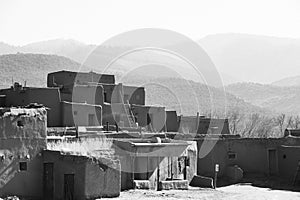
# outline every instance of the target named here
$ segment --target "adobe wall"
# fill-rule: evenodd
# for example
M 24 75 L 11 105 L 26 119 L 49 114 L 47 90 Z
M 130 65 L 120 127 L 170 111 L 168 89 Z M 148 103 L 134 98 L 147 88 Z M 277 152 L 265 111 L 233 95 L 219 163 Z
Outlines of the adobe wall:
M 150 106 L 150 108 L 148 112 L 150 116 L 151 120 L 152 129 L 153 132 L 157 132 L 164 131 L 165 127 L 166 119 L 166 115 L 165 108 L 163 107 L 156 107 Z
M 6 95 L 1 95 L 0 93 L 0 107 L 5 107 L 5 105 Z
M 199 118 L 199 122 L 197 132 L 199 134 L 210 134 L 208 133 L 215 134 L 230 134 L 229 127 L 228 119 L 219 119 L 203 118 Z M 211 128 L 211 130 L 208 129 Z
M 207 139 L 205 143 L 203 139 L 197 139 L 198 149 L 198 167 L 197 171 L 198 175 L 205 175 L 213 177 L 214 175 L 214 168 L 215 164 L 220 164 L 220 169 L 219 176 L 223 176 L 227 166 L 237 165 L 246 173 L 254 173 L 268 175 L 270 172 L 269 163 L 269 159 L 268 150 L 274 150 L 276 154 L 276 159 L 277 167 L 275 166 L 277 173 L 281 174 L 283 168 L 284 162 L 290 163 L 288 158 L 285 162 L 281 159 L 283 152 L 290 155 L 288 156 L 293 159 L 297 157 L 298 153 L 293 154 L 292 150 L 288 149 L 282 149 L 280 150 L 279 146 L 284 144 L 289 145 L 295 145 L 299 144 L 299 139 L 291 138 L 271 138 L 267 139 L 259 138 L 243 138 L 239 139 L 211 139 Z M 229 154 L 235 154 L 235 158 L 230 158 Z M 205 157 L 203 153 L 205 150 L 209 152 Z M 294 166 L 294 163 L 289 164 Z M 210 152 L 210 147 L 212 149 Z
M 54 167 L 53 175 L 54 187 L 54 199 L 64 199 L 64 174 L 74 174 L 74 198 L 79 199 L 85 199 L 85 172 L 87 160 L 87 158 L 83 156 L 66 155 L 62 155 L 60 152 L 56 151 L 43 151 L 43 163 L 53 163 Z
M 199 117 L 198 120 L 196 116 L 180 116 L 179 119 L 180 120 L 179 131 L 181 133 L 186 133 L 184 134 L 190 133 L 207 134 L 230 134 L 229 128 L 229 124 L 227 119 L 216 119 Z
M 169 132 L 177 132 L 179 128 L 179 126 L 178 119 L 176 111 L 166 111 L 166 117 L 167 115 L 166 122 L 166 131 Z
M 283 145 L 278 148 L 279 150 L 278 156 L 279 172 L 280 176 L 281 176 L 288 179 L 292 182 L 295 176 L 300 159 L 300 146 L 285 146 Z
M 97 161 L 89 159 L 86 166 L 85 173 L 86 173 L 85 180 L 85 194 L 86 198 L 91 199 L 106 197 L 117 197 L 120 195 L 121 187 L 121 168 L 119 160 L 114 160 L 110 158 L 97 158 Z
M 40 199 L 42 196 L 42 158 L 40 152 L 46 148 L 46 111 L 43 107 L 39 109 L 11 109 L 11 111 L 3 113 L 0 117 L 0 155 L 3 160 L 0 163 L 0 196 L 8 196 L 6 195 Z M 27 170 L 20 170 L 20 162 L 27 164 Z
M 89 121 L 89 115 L 94 115 L 94 126 L 101 126 L 102 124 L 102 107 L 99 105 L 96 106 L 94 105 L 79 103 L 61 102 L 62 120 L 62 126 L 67 126 L 71 127 L 76 125 L 79 126 L 90 126 Z
M 81 85 L 77 85 L 72 88 L 70 93 L 63 93 L 62 91 L 61 99 L 62 101 L 66 101 L 80 103 L 85 103 L 95 105 L 103 105 L 104 101 L 104 91 L 102 86 L 93 86 Z
M 116 197 L 120 195 L 121 181 L 120 165 L 120 161 L 112 158 L 90 157 L 82 156 L 78 155 L 74 155 L 70 152 L 63 153 L 56 151 L 43 151 L 44 163 L 53 163 L 54 167 L 54 199 L 64 199 L 64 174 L 74 174 L 74 198 L 78 200 L 90 199 L 94 199 L 104 197 Z
M 29 96 L 29 101 L 27 105 L 30 103 L 37 103 L 42 104 L 50 109 L 47 112 L 47 126 L 51 127 L 60 126 L 61 126 L 61 118 L 60 101 L 61 101 L 60 97 L 60 93 L 58 89 L 54 88 L 32 88 L 34 89 L 30 89 Z
M 104 97 L 104 102 L 111 103 L 122 103 L 124 97 L 123 88 L 122 84 L 115 85 L 113 84 L 103 84 L 104 93 L 105 99 Z
M 149 126 L 151 132 L 157 132 L 164 131 L 165 127 L 166 119 L 167 118 L 165 109 L 164 107 L 152 106 L 146 106 L 136 105 L 132 105 L 132 110 L 133 114 L 137 119 L 138 125 L 144 127 L 148 125 L 152 126 L 150 128 Z
M 67 85 L 72 85 L 76 82 L 77 83 L 82 83 L 82 84 L 90 82 L 113 84 L 115 83 L 115 80 L 114 75 L 103 74 L 91 73 L 78 72 L 66 71 L 59 71 L 57 72 L 49 73 L 47 77 L 47 87 L 56 87 L 60 85 L 66 86 Z
M 30 104 L 31 103 L 35 103 L 42 104 L 46 107 L 50 108 L 47 113 L 47 125 L 50 127 L 57 126 L 61 126 L 60 107 L 60 93 L 58 88 L 28 88 L 24 87 L 26 88 L 8 89 L 0 90 L 0 94 L 2 94 L 6 95 L 5 102 L 5 107 L 9 107 L 14 106 L 16 107 L 21 106 L 26 106 Z
M 184 134 L 192 133 L 196 133 L 197 127 L 197 119 L 196 117 L 188 116 L 180 116 L 179 119 L 180 124 L 179 125 L 179 130 L 178 128 L 179 133 L 186 133 Z
M 136 117 L 138 125 L 142 127 L 144 127 L 148 125 L 147 122 L 147 116 L 149 108 L 150 107 L 136 105 L 132 105 L 132 112 L 135 117 Z
M 105 125 L 106 125 L 107 121 L 110 125 L 114 125 L 115 124 L 115 120 L 113 114 L 112 107 L 111 109 L 111 104 L 104 103 L 103 107 L 102 124 Z
M 145 89 L 143 87 L 127 86 L 124 85 L 123 87 L 124 95 L 124 101 L 126 104 L 127 100 L 128 100 L 130 104 L 143 105 L 145 105 Z

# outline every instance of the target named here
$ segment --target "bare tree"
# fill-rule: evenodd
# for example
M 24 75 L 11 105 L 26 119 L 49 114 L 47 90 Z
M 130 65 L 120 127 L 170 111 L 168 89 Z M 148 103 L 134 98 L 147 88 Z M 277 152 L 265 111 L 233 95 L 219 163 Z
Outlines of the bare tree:
M 253 113 L 248 117 L 248 121 L 247 119 L 245 127 L 244 129 L 242 133 L 244 134 L 241 134 L 245 137 L 253 137 L 254 131 L 259 122 L 260 116 L 261 115 L 257 113 Z
M 243 114 L 241 114 L 240 110 L 237 108 L 233 108 L 235 109 L 232 109 L 229 113 L 227 117 L 229 122 L 229 127 L 231 135 L 232 134 L 238 134 L 239 132 L 238 128 L 240 125 L 240 124 L 243 119 Z
M 292 116 L 292 118 L 290 126 L 288 126 L 289 128 L 298 129 L 300 128 L 300 119 L 299 115 L 295 115 L 297 116 Z
M 282 113 L 283 114 L 281 114 L 275 118 L 276 123 L 278 126 L 281 133 L 282 134 L 283 134 L 286 128 L 285 125 L 285 121 L 286 115 Z

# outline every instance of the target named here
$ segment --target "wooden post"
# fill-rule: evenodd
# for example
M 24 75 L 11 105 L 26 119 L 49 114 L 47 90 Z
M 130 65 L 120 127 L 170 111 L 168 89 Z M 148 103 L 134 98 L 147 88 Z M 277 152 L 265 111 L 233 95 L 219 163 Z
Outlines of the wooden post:
M 156 181 L 157 187 L 157 191 L 160 191 L 161 190 L 160 185 L 160 156 L 158 156 L 157 171 L 157 183 Z
M 219 171 L 219 164 L 215 164 L 215 171 L 214 184 L 214 189 L 218 188 L 217 187 L 217 175 Z
M 199 123 L 199 112 L 197 112 L 196 123 L 196 127 L 195 125 L 196 128 L 195 133 L 197 134 Z
M 109 129 L 109 122 L 106 122 L 106 130 L 108 133 Z

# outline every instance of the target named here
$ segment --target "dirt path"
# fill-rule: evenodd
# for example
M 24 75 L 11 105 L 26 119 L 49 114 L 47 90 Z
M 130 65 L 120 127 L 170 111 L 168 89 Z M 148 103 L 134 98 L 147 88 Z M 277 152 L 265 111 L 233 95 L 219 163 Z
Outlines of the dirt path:
M 188 199 L 211 200 L 295 200 L 300 199 L 300 192 L 295 192 L 279 190 L 271 190 L 267 188 L 262 188 L 256 187 L 249 185 L 233 185 L 230 186 L 219 188 L 215 190 L 211 189 L 199 189 L 195 188 L 188 190 L 183 191 L 178 190 L 162 191 L 140 190 L 131 190 L 121 193 L 121 195 L 118 199 L 122 200 L 125 199 L 144 200 L 143 199 L 155 200 L 176 199 L 176 200 L 181 199 Z

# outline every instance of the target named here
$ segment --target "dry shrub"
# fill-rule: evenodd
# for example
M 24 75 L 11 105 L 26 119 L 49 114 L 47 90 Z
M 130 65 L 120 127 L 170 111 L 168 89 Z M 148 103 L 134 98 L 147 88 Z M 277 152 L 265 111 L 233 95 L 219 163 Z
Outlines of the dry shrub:
M 56 142 L 51 142 L 47 144 L 47 148 L 48 150 L 52 150 L 64 152 L 69 152 L 73 154 L 80 155 L 88 156 L 91 155 L 100 155 L 98 154 L 105 155 L 111 155 L 114 153 L 112 148 L 111 148 L 113 143 L 112 139 L 104 137 L 99 137 L 95 138 L 82 138 L 74 140 L 63 140 Z

